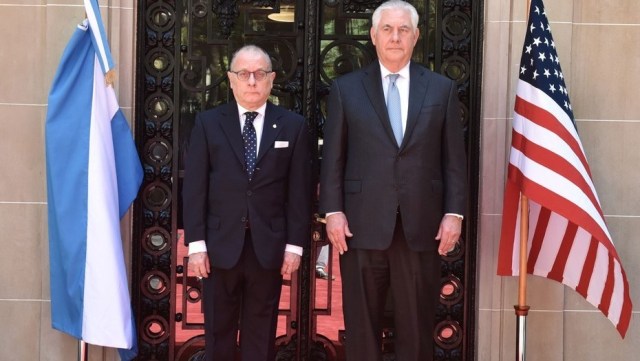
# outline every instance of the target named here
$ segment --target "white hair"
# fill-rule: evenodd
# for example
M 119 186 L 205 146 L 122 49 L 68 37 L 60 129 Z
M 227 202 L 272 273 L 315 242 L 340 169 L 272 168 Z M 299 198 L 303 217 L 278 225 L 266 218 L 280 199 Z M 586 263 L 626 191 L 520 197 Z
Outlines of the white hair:
M 406 1 L 398 0 L 391 0 L 383 3 L 378 7 L 377 7 L 372 16 L 372 27 L 377 28 L 381 17 L 382 11 L 396 9 L 408 11 L 410 15 L 413 29 L 416 29 L 418 25 L 419 17 L 418 13 L 414 6 Z
M 250 45 L 245 45 L 235 51 L 232 57 L 230 64 L 230 69 L 233 69 L 236 60 L 238 56 L 242 53 L 247 53 L 253 55 L 257 55 L 263 57 L 269 69 L 263 69 L 271 72 L 272 68 L 272 64 L 271 59 L 268 53 L 263 49 L 255 45 L 249 44 Z

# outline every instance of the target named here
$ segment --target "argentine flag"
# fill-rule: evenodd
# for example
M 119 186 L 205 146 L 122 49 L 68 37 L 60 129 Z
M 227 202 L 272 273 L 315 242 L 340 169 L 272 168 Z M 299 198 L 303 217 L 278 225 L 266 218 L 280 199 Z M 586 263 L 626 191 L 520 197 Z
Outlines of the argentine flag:
M 45 133 L 46 147 L 51 292 L 52 327 L 90 344 L 119 348 L 122 360 L 132 360 L 137 353 L 135 325 L 131 305 L 123 253 L 120 220 L 135 199 L 142 180 L 142 168 L 128 123 L 118 105 L 113 87 L 106 85 L 105 74 L 114 67 L 99 10 L 97 0 L 85 0 L 86 20 L 79 25 L 64 52 L 49 95 Z

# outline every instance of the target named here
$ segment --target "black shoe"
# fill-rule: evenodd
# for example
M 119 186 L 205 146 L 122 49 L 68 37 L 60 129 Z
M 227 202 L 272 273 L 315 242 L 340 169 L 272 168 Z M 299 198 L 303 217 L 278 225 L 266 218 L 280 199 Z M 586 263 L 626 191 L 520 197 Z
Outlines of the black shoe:
M 329 274 L 325 271 L 323 267 L 316 267 L 315 273 L 317 278 L 321 278 L 327 280 L 329 279 Z M 336 278 L 332 276 L 331 279 L 333 280 Z

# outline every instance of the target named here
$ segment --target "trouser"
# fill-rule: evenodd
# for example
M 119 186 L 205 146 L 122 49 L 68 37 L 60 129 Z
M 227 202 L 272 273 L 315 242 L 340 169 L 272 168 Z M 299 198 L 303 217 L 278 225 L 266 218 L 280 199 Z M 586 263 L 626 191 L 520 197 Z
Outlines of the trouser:
M 215 259 L 212 264 L 212 271 L 209 277 L 204 279 L 203 294 L 205 325 L 205 352 L 207 361 L 235 361 L 237 348 L 238 330 L 240 330 L 240 352 L 242 361 L 273 361 L 275 357 L 275 337 L 282 280 L 279 269 L 273 270 L 264 269 L 257 259 L 253 248 L 249 228 L 245 237 L 243 252 L 238 263 L 229 270 L 215 268 Z
M 398 215 L 393 240 L 389 248 L 385 250 L 367 250 L 350 248 L 340 259 L 340 264 L 343 281 L 343 306 L 346 337 L 345 342 L 346 360 L 351 361 L 375 361 L 382 360 L 382 320 L 389 290 L 392 296 L 395 331 L 394 341 L 396 359 L 400 361 L 428 361 L 433 359 L 433 332 L 435 324 L 435 315 L 439 298 L 440 270 L 440 258 L 436 250 L 420 252 L 410 250 L 405 239 L 400 215 Z

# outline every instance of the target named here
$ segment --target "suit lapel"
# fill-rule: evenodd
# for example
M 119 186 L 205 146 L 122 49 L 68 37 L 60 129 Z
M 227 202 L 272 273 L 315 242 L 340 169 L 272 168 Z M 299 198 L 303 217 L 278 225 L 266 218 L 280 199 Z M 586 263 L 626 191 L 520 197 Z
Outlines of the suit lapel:
M 402 146 L 406 145 L 418 121 L 418 117 L 424 101 L 428 86 L 429 81 L 427 76 L 427 72 L 412 62 L 410 68 L 410 82 L 408 111 L 407 118 L 407 122 Z
M 259 152 L 257 156 L 256 164 L 259 164 L 260 161 L 273 145 L 276 138 L 283 126 L 282 114 L 278 112 L 274 105 L 268 102 L 265 112 L 265 118 L 259 148 Z
M 376 61 L 365 70 L 363 80 L 362 79 L 363 86 L 369 98 L 371 105 L 378 115 L 381 125 L 394 145 L 396 143 L 392 128 L 391 127 L 383 91 L 382 86 L 380 67 L 378 61 Z
M 222 129 L 230 143 L 231 147 L 239 162 L 244 165 L 245 161 L 244 158 L 244 142 L 242 138 L 242 132 L 240 125 L 237 103 L 233 102 L 229 102 L 223 112 L 223 118 L 220 123 Z

